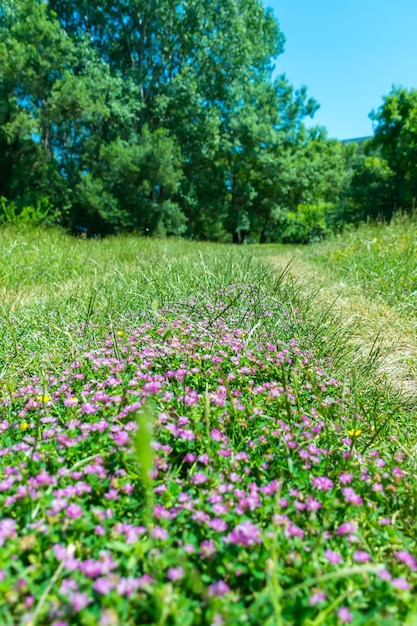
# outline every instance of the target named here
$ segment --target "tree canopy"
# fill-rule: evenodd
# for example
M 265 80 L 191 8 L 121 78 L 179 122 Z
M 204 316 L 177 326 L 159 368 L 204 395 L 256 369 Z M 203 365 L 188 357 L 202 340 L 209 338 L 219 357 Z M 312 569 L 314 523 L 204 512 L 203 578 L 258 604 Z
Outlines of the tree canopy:
M 274 61 L 283 52 L 285 39 L 271 10 L 265 8 L 260 0 L 85 0 L 7 0 L 0 10 L 0 195 L 12 203 L 17 214 L 26 206 L 48 206 L 53 219 L 69 229 L 78 224 L 102 235 L 128 229 L 144 234 L 177 235 L 230 241 L 307 240 L 322 235 L 328 226 L 319 215 L 331 215 L 346 176 L 346 155 L 339 142 L 328 139 L 322 128 L 307 131 L 302 121 L 316 111 L 318 104 L 307 95 L 305 88 L 294 90 L 284 75 L 273 78 Z
M 347 183 L 343 194 L 345 201 L 342 213 L 343 220 L 357 222 L 369 218 L 379 218 L 390 219 L 396 210 L 409 211 L 414 209 L 417 196 L 417 90 L 394 86 L 389 94 L 383 98 L 383 102 L 378 109 L 371 112 L 370 117 L 374 124 L 374 136 L 355 152 L 351 153 L 349 174 L 346 179 Z

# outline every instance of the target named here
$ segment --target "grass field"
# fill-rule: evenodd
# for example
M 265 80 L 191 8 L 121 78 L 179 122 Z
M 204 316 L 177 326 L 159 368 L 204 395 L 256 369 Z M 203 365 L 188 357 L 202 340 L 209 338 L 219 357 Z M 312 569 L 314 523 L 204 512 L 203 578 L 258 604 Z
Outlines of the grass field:
M 343 289 L 344 298 L 363 292 L 376 306 L 387 306 L 408 323 L 414 306 L 412 278 L 416 263 L 407 257 L 408 274 L 402 270 L 401 251 L 417 248 L 412 222 L 397 221 L 391 229 L 375 226 L 374 243 L 363 244 L 363 232 L 306 250 L 244 248 L 124 237 L 96 241 L 73 239 L 52 231 L 0 231 L 0 504 L 0 623 L 9 626 L 263 625 L 267 626 L 361 624 L 392 626 L 417 624 L 416 465 L 417 433 L 415 403 L 384 373 L 377 341 L 362 351 L 329 294 L 317 293 L 320 280 Z M 286 263 L 290 256 L 315 277 L 309 288 Z M 398 297 L 400 274 L 409 282 Z
M 333 304 L 332 310 L 337 313 L 349 336 L 363 353 L 371 354 L 377 345 L 379 353 L 384 355 L 379 371 L 385 375 L 390 384 L 402 389 L 407 395 L 416 397 L 417 363 L 417 219 L 397 215 L 389 227 L 381 223 L 365 225 L 333 239 L 307 248 L 265 246 L 260 253 L 279 268 L 290 262 L 290 271 L 297 279 L 308 299 L 312 293 L 316 293 L 322 306 Z

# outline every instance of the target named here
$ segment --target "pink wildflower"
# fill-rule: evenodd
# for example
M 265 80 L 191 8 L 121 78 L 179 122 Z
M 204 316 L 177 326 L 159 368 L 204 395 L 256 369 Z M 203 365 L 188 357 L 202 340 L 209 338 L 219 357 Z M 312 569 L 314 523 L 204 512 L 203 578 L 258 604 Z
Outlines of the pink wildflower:
M 334 484 L 332 480 L 327 477 L 323 476 L 318 476 L 320 477 L 314 477 L 312 480 L 312 485 L 316 488 L 323 491 L 328 491 L 332 488 Z
M 345 607 L 341 607 L 338 612 L 338 616 L 339 620 L 343 623 L 349 623 L 352 621 L 353 617 L 349 610 Z
M 397 559 L 408 566 L 410 569 L 415 570 L 417 569 L 417 565 L 415 557 L 407 551 L 402 550 L 394 553 Z
M 168 580 L 172 580 L 172 581 L 176 580 L 180 580 L 184 575 L 184 569 L 181 567 L 171 567 L 173 568 L 169 568 L 167 572 L 167 576 Z
M 240 545 L 248 546 L 257 543 L 261 543 L 261 533 L 258 527 L 248 521 L 244 521 L 236 526 L 227 537 L 228 542 Z

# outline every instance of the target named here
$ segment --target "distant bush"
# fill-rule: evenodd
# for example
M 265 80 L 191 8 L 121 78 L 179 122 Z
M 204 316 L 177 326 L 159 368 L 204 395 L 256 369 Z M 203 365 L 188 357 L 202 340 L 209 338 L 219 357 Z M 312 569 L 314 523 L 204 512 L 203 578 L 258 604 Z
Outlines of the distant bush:
M 315 204 L 299 204 L 296 211 L 290 211 L 285 215 L 286 223 L 282 235 L 282 241 L 285 243 L 300 243 L 305 244 L 320 241 L 331 233 L 331 229 L 328 218 L 333 207 L 333 203 L 320 202 Z
M 46 197 L 37 201 L 36 205 L 28 205 L 20 208 L 15 202 L 9 201 L 4 197 L 0 197 L 0 225 L 28 226 L 52 225 L 58 222 L 59 213 Z

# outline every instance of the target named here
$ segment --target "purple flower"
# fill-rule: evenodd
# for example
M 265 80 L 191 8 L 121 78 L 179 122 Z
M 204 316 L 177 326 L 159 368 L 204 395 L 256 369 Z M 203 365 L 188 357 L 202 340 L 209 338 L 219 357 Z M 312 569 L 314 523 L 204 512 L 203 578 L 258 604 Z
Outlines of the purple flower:
M 82 411 L 86 414 L 93 414 L 97 413 L 100 409 L 100 405 L 96 404 L 88 403 L 88 402 L 82 404 Z
M 101 578 L 97 578 L 93 584 L 93 589 L 99 593 L 103 595 L 107 595 L 114 587 L 115 589 L 115 583 L 111 580 L 105 577 L 99 577 Z
M 120 500 L 119 495 L 117 490 L 113 488 L 111 488 L 105 495 L 104 493 L 104 498 L 107 500 Z
M 221 580 L 214 583 L 209 586 L 208 591 L 209 596 L 222 596 L 229 592 L 231 588 L 223 581 Z
M 217 518 L 213 518 L 215 519 L 210 520 L 209 524 L 210 528 L 217 531 L 218 532 L 224 532 L 226 531 L 228 526 L 226 522 L 224 520 Z
M 164 529 L 160 527 L 154 527 L 151 532 L 151 536 L 156 539 L 165 540 L 168 538 L 168 532 Z
M 5 518 L 2 520 L 0 520 L 0 546 L 4 545 L 6 539 L 10 539 L 16 536 L 16 523 L 13 519 L 9 518 Z
M 377 572 L 377 576 L 382 580 L 388 582 L 392 580 L 392 577 L 389 571 L 388 571 L 385 567 Z
M 211 439 L 214 441 L 223 441 L 227 442 L 228 440 L 226 436 L 221 433 L 218 429 L 212 429 L 212 431 L 210 433 Z
M 399 578 L 395 578 L 391 580 L 391 585 L 395 588 L 402 590 L 408 590 L 412 587 L 411 586 L 404 578 L 400 577 Z
M 214 541 L 210 539 L 211 540 L 206 540 L 201 543 L 200 548 L 200 557 L 204 559 L 205 558 L 211 558 L 216 552 Z
M 338 612 L 338 616 L 339 620 L 343 623 L 349 623 L 352 621 L 353 617 L 349 610 L 345 607 L 341 607 Z
M 149 574 L 144 574 L 138 579 L 137 580 L 139 589 L 142 589 L 151 584 L 155 581 L 154 580 Z
M 104 567 L 102 562 L 92 559 L 88 559 L 80 564 L 80 569 L 84 575 L 90 578 L 95 578 L 99 576 L 104 573 Z
M 57 560 L 63 562 L 66 569 L 70 571 L 76 571 L 80 566 L 80 561 L 74 557 L 75 550 L 75 546 L 72 544 L 65 546 L 56 543 L 53 547 L 54 553 Z
M 417 569 L 417 565 L 415 557 L 407 551 L 402 550 L 394 553 L 397 559 L 408 566 L 410 569 L 415 570 Z
M 78 584 L 75 580 L 71 578 L 67 578 L 62 581 L 60 588 L 60 592 L 65 595 L 66 595 L 72 591 L 77 591 L 78 589 Z
M 304 531 L 299 527 L 291 522 L 290 521 L 284 531 L 285 536 L 290 537 L 298 537 L 303 538 L 304 536 Z
M 246 546 L 252 545 L 256 543 L 261 543 L 261 533 L 258 527 L 248 521 L 244 521 L 236 526 L 227 537 L 227 541 L 234 544 Z
M 306 508 L 309 511 L 315 512 L 322 508 L 322 506 L 321 502 L 315 499 L 312 496 L 308 496 Z
M 67 507 L 66 512 L 67 517 L 71 519 L 75 519 L 79 518 L 83 515 L 83 511 L 81 507 L 76 504 L 72 504 Z
M 184 574 L 184 569 L 181 567 L 171 567 L 173 568 L 169 568 L 167 572 L 167 576 L 168 580 L 179 580 L 183 578 Z
M 339 535 L 348 534 L 354 533 L 357 529 L 357 527 L 355 523 L 351 522 L 345 522 L 338 527 L 337 532 Z
M 188 543 L 183 546 L 183 549 L 186 554 L 192 554 L 194 551 L 195 553 L 195 546 L 192 544 Z
M 349 473 L 342 473 L 341 475 L 340 473 L 339 480 L 340 484 L 347 484 L 351 483 L 353 479 L 353 475 Z
M 69 600 L 72 605 L 73 612 L 78 612 L 82 610 L 86 606 L 92 602 L 88 597 L 86 593 L 82 592 L 71 592 L 67 595 Z
M 370 555 L 367 552 L 358 550 L 354 552 L 353 557 L 354 561 L 358 562 L 359 563 L 369 562 L 371 559 Z
M 348 487 L 347 487 L 342 490 L 346 502 L 351 504 L 360 505 L 363 503 L 362 499 L 352 488 Z
M 118 432 L 113 435 L 112 436 L 114 441 L 116 445 L 121 446 L 123 446 L 129 443 L 130 439 L 130 437 L 128 433 L 124 431 L 120 432 Z
M 309 605 L 312 606 L 316 606 L 316 605 L 321 603 L 322 602 L 326 599 L 326 595 L 323 591 L 319 591 L 309 596 L 308 601 Z
M 136 591 L 139 587 L 139 580 L 132 577 L 123 578 L 123 576 L 117 584 L 117 593 L 122 596 L 125 595 L 129 598 L 135 590 Z
M 332 564 L 336 565 L 337 564 L 341 563 L 343 559 L 342 558 L 340 554 L 331 550 L 332 549 L 326 549 L 324 553 L 325 558 Z
M 196 485 L 202 484 L 206 482 L 207 482 L 208 479 L 206 475 L 202 473 L 195 473 L 192 479 L 193 483 Z
M 226 514 L 228 512 L 228 508 L 227 505 L 219 503 L 217 503 L 212 506 L 212 511 L 218 515 Z
M 328 491 L 332 488 L 334 484 L 332 480 L 327 477 L 323 476 L 321 477 L 314 477 L 312 480 L 313 487 L 323 491 Z

